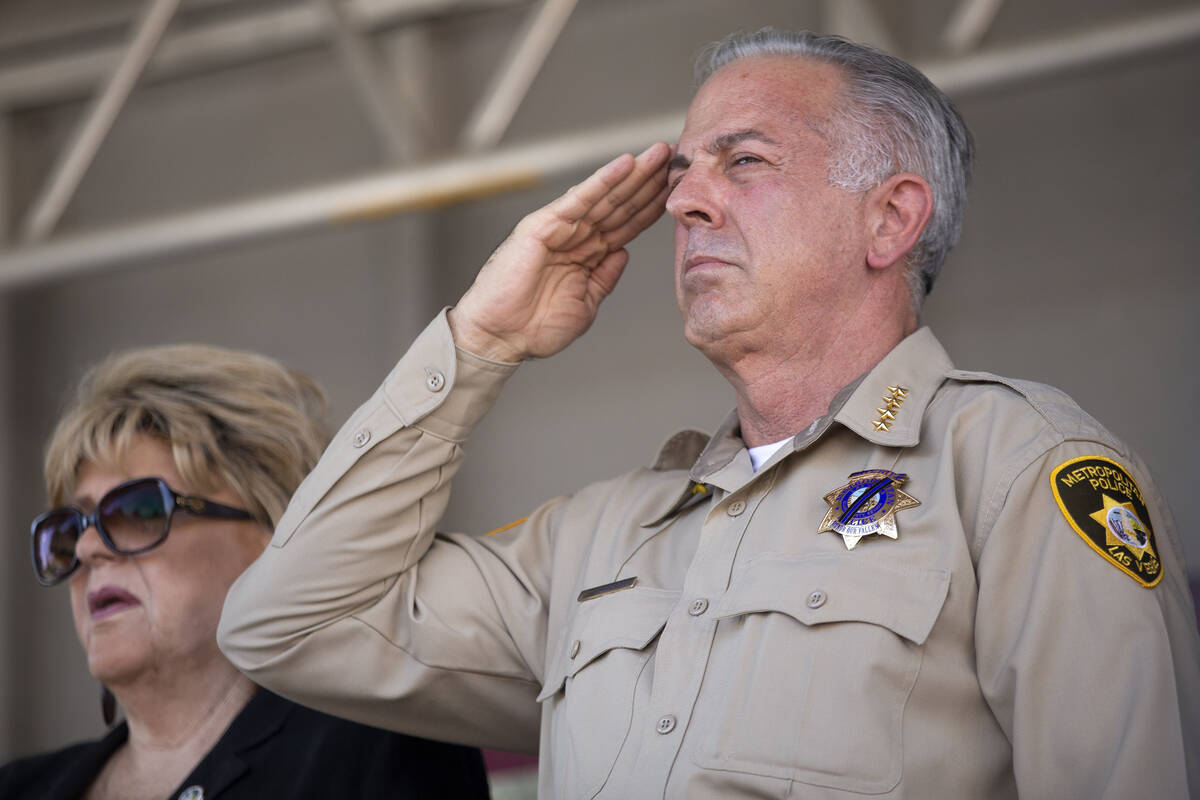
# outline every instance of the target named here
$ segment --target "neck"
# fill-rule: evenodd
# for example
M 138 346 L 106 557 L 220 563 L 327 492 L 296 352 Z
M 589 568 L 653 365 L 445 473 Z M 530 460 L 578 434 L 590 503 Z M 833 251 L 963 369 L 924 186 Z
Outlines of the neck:
M 735 361 L 716 364 L 735 389 L 742 440 L 749 447 L 776 442 L 794 435 L 825 414 L 837 392 L 873 367 L 905 337 L 916 329 L 916 317 L 906 308 L 894 304 L 890 314 L 886 308 L 857 315 L 837 325 L 815 326 L 817 330 L 798 341 L 776 336 L 766 347 L 742 353 Z
M 168 753 L 178 756 L 187 753 L 195 754 L 194 764 L 212 747 L 253 696 L 258 687 L 222 658 L 221 663 L 213 665 L 202 674 L 189 673 L 183 676 L 172 676 L 165 681 L 139 680 L 136 685 L 110 687 L 123 709 L 129 728 L 128 750 L 133 759 Z

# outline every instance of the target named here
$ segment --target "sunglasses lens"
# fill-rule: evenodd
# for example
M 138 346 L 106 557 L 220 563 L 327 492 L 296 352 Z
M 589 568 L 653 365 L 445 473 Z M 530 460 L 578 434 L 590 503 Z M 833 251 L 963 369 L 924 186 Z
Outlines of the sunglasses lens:
M 45 583 L 60 580 L 72 571 L 76 564 L 75 547 L 81 533 L 80 516 L 75 512 L 68 509 L 49 513 L 40 518 L 34 529 L 33 550 L 35 568 L 41 581 Z
M 167 534 L 169 499 L 166 486 L 155 479 L 132 483 L 110 493 L 103 498 L 97 510 L 100 525 L 119 552 L 132 553 L 152 547 L 163 539 Z

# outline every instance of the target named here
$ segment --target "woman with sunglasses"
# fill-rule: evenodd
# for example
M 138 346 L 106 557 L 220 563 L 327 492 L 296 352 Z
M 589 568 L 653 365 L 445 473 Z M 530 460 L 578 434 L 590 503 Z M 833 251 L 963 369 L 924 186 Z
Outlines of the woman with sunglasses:
M 488 796 L 479 751 L 371 728 L 303 708 L 255 686 L 223 657 L 214 638 L 223 600 L 231 583 L 262 551 L 292 492 L 315 463 L 324 445 L 321 392 L 310 379 L 262 356 L 189 344 L 132 351 L 102 363 L 83 379 L 74 403 L 59 422 L 46 451 L 45 476 L 52 509 L 32 524 L 31 545 L 35 576 L 45 586 L 68 582 L 75 626 L 92 674 L 102 683 L 106 722 L 119 703 L 125 718 L 101 740 L 14 762 L 0 770 L 0 798 L 179 798 L 185 800 L 240 798 L 467 798 Z

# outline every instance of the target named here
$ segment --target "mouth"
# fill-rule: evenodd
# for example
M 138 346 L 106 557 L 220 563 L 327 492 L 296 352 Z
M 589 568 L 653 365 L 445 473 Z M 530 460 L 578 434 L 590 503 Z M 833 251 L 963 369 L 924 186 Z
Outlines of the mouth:
M 102 587 L 87 594 L 87 603 L 89 612 L 93 621 L 109 617 L 139 605 L 140 601 L 127 591 L 111 585 Z
M 702 270 L 710 268 L 720 268 L 732 266 L 732 263 L 717 257 L 705 254 L 697 254 L 687 258 L 683 265 L 683 274 L 687 274 L 695 270 Z

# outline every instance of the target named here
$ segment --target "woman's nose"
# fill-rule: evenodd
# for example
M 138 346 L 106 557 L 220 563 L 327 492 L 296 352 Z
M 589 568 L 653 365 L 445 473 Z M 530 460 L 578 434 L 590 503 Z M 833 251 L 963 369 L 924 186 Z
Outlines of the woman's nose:
M 82 532 L 75 545 L 75 553 L 80 562 L 84 564 L 94 563 L 97 559 L 111 559 L 116 555 L 106 546 L 101 538 L 94 522 L 90 523 Z

